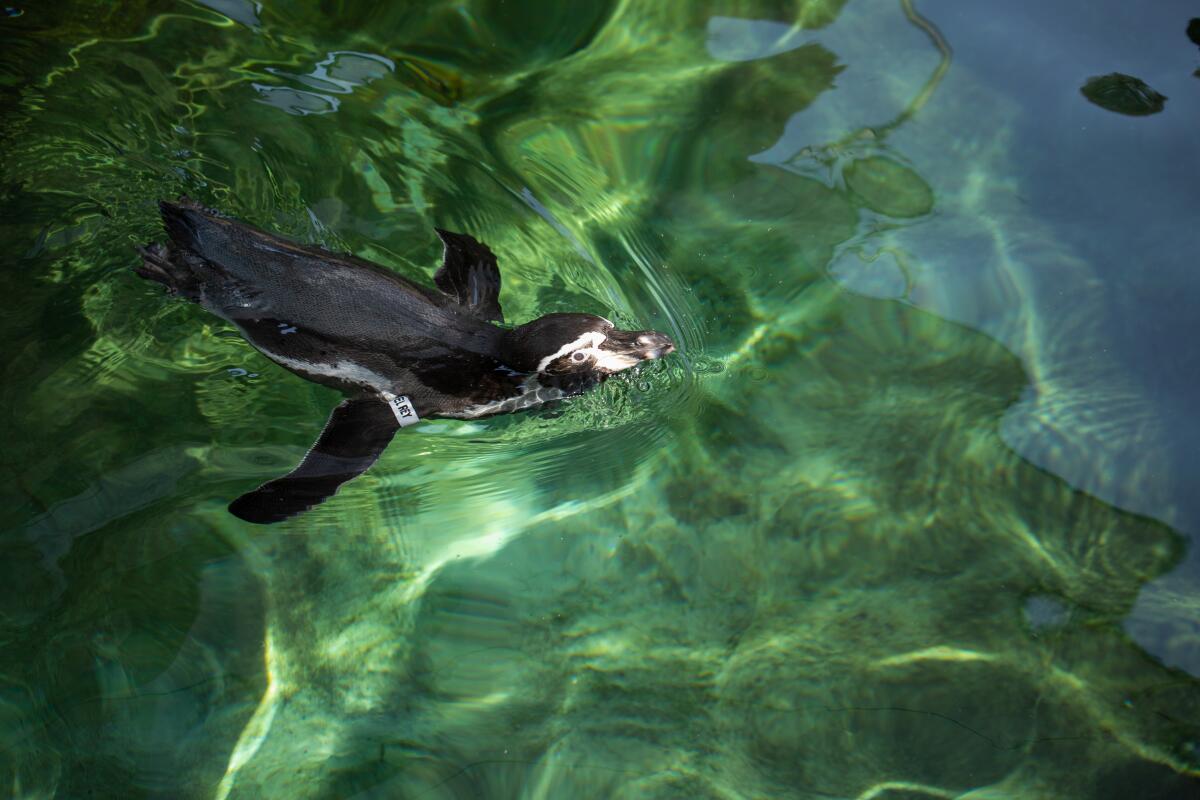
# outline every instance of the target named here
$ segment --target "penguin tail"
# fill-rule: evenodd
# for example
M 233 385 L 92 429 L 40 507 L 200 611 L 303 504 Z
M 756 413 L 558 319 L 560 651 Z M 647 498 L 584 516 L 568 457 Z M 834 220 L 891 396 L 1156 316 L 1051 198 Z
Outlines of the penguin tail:
M 228 217 L 216 210 L 198 203 L 186 195 L 181 195 L 174 201 L 160 200 L 158 204 L 164 227 L 169 237 L 178 247 L 191 250 L 204 254 L 203 241 L 208 238 L 205 234 L 211 234 L 223 221 L 227 221 Z
M 219 213 L 198 203 L 184 194 L 174 201 L 162 200 L 158 204 L 164 228 L 170 241 L 165 245 L 157 243 L 144 245 L 136 248 L 143 261 L 134 271 L 142 278 L 160 283 L 172 294 L 178 294 L 193 300 L 198 299 L 201 279 L 208 271 L 201 244 L 204 230 L 211 231 L 213 219 L 224 219 Z
M 197 221 L 194 217 L 199 209 L 186 196 L 181 198 L 175 203 L 164 200 L 159 202 L 159 207 L 164 227 L 171 241 L 179 247 L 189 249 L 197 247 L 199 238 L 197 226 Z

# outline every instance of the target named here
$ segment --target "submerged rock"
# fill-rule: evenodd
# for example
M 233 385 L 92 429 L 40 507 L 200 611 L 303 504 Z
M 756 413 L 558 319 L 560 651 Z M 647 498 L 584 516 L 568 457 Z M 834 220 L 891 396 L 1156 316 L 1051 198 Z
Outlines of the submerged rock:
M 1140 79 L 1120 73 L 1112 73 L 1108 75 L 1089 78 L 1081 89 L 1081 93 L 1092 103 L 1112 112 L 1138 116 L 1149 115 L 1162 111 L 1167 97 L 1155 91 Z

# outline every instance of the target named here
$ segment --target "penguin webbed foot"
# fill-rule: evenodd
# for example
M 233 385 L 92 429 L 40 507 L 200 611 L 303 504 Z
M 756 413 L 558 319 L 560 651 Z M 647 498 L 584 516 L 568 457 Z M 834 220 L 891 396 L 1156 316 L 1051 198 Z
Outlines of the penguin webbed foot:
M 170 294 L 180 294 L 191 299 L 195 299 L 197 292 L 196 280 L 192 268 L 187 264 L 188 256 L 158 243 L 152 243 L 135 248 L 143 261 L 133 269 L 139 277 L 162 284 Z
M 156 243 L 137 247 L 137 252 L 142 258 L 142 263 L 134 268 L 135 273 L 142 278 L 160 283 L 171 293 L 175 293 L 174 280 L 166 270 L 164 262 L 166 255 L 165 247 Z

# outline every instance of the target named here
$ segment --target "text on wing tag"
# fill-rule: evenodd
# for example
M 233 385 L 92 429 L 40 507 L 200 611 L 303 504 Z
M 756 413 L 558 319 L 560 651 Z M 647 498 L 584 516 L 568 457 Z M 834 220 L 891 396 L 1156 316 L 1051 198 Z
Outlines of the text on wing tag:
M 420 419 L 415 410 L 408 396 L 386 394 L 385 398 L 397 421 L 401 427 L 405 427 L 418 423 Z

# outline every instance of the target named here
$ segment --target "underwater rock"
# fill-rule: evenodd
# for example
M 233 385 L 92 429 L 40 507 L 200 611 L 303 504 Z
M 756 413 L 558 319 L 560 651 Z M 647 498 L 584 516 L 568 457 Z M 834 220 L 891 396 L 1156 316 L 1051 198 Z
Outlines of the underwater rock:
M 843 174 L 847 187 L 870 209 L 884 215 L 899 218 L 913 218 L 925 215 L 932 210 L 934 199 L 932 188 L 913 170 L 890 159 L 877 156 L 870 156 L 853 161 L 847 165 Z
M 1108 75 L 1091 77 L 1081 88 L 1081 93 L 1092 103 L 1107 110 L 1127 115 L 1142 116 L 1153 114 L 1162 111 L 1167 97 L 1155 91 L 1140 79 L 1120 73 L 1112 73 Z
M 1192 18 L 1189 22 L 1186 31 L 1188 38 L 1200 48 L 1200 17 L 1196 18 Z M 1193 72 L 1194 77 L 1200 78 L 1200 67 Z

